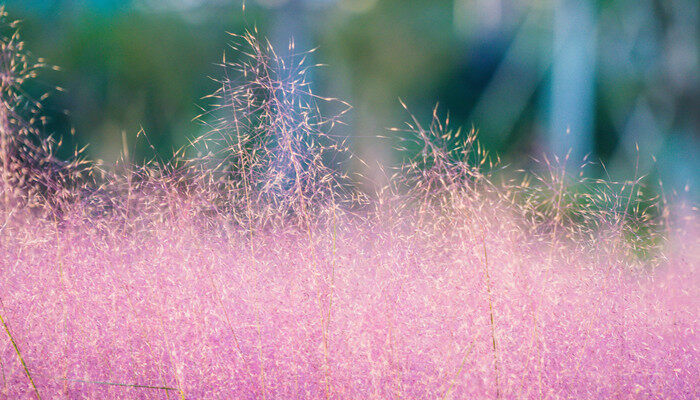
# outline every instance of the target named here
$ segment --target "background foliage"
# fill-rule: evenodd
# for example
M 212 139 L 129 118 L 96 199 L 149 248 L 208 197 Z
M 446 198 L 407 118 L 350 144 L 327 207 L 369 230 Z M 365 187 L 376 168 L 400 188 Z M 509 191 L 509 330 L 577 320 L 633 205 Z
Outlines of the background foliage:
M 342 98 L 355 107 L 335 134 L 349 136 L 352 148 L 366 160 L 392 161 L 396 156 L 392 149 L 397 143 L 385 128 L 399 126 L 408 118 L 397 99 L 403 99 L 413 113 L 427 118 L 436 102 L 456 126 L 477 127 L 482 144 L 515 165 L 528 166 L 530 157 L 573 150 L 571 157 L 578 162 L 589 152 L 593 161 L 602 160 L 607 167 L 590 172 L 613 180 L 648 174 L 652 183 L 661 178 L 666 186 L 683 191 L 687 184 L 694 199 L 699 167 L 697 160 L 700 106 L 698 74 L 698 4 L 692 1 L 624 0 L 575 1 L 469 0 L 248 0 L 244 14 L 240 2 L 188 0 L 6 0 L 9 15 L 24 20 L 21 32 L 29 48 L 63 70 L 41 76 L 38 92 L 57 85 L 66 89 L 47 100 L 48 132 L 63 135 L 75 127 L 74 146 L 89 144 L 88 154 L 112 164 L 123 150 L 122 131 L 136 160 L 154 156 L 146 142 L 135 138 L 142 127 L 162 158 L 208 128 L 190 122 L 207 103 L 200 98 L 214 91 L 221 69 L 216 66 L 231 38 L 226 32 L 242 33 L 254 25 L 280 49 L 294 36 L 297 49 L 319 48 L 312 61 L 328 65 L 313 72 L 311 77 L 316 93 Z M 230 49 L 227 58 L 238 57 Z

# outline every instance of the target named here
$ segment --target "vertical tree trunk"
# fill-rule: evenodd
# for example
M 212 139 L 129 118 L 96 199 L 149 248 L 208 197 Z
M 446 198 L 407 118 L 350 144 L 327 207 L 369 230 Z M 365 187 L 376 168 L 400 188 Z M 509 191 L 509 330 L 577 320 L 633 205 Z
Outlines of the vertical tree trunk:
M 593 135 L 594 113 L 594 95 L 596 56 L 597 6 L 593 0 L 562 0 L 554 3 L 554 56 L 552 70 L 549 117 L 550 151 L 556 155 L 563 158 L 570 151 L 570 159 L 576 163 L 582 162 L 584 156 L 594 150 Z

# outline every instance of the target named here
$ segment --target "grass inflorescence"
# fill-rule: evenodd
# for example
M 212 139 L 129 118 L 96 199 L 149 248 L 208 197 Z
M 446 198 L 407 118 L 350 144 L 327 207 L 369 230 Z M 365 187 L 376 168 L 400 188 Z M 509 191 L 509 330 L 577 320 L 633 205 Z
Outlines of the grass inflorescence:
M 42 137 L 41 102 L 26 97 L 21 86 L 45 65 L 33 65 L 14 31 L 2 41 L 2 93 L 0 113 L 2 192 L 0 215 L 0 314 L 6 335 L 0 338 L 1 398 L 312 398 L 317 399 L 600 398 L 698 398 L 697 301 L 698 229 L 696 210 L 642 197 L 643 179 L 619 183 L 584 179 L 565 169 L 566 160 L 545 160 L 538 171 L 508 171 L 479 145 L 475 132 L 454 129 L 435 112 L 427 125 L 413 116 L 404 127 L 392 130 L 406 154 L 400 166 L 379 166 L 389 183 L 368 194 L 362 176 L 342 172 L 355 156 L 331 132 L 349 106 L 340 100 L 314 95 L 306 79 L 305 53 L 291 49 L 284 58 L 254 32 L 234 37 L 238 62 L 223 59 L 220 89 L 210 97 L 213 105 L 198 119 L 210 129 L 168 159 L 132 164 L 126 155 L 115 169 L 106 169 L 79 156 L 67 161 L 54 157 L 57 142 Z M 340 110 L 328 117 L 320 110 Z

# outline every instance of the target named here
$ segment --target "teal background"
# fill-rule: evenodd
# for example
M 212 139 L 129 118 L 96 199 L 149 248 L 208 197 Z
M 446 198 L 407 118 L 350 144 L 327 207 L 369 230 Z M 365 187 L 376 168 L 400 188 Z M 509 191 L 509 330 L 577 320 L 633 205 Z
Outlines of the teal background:
M 67 89 L 47 99 L 48 133 L 66 136 L 70 148 L 89 144 L 88 155 L 114 164 L 122 150 L 122 131 L 126 136 L 135 160 L 153 157 L 153 151 L 135 136 L 142 127 L 162 158 L 206 128 L 191 121 L 206 103 L 200 98 L 214 91 L 222 69 L 216 66 L 231 39 L 227 32 L 240 33 L 254 25 L 279 48 L 285 48 L 291 36 L 300 48 L 319 48 L 310 62 L 328 65 L 312 72 L 313 88 L 318 94 L 343 98 L 354 106 L 337 134 L 347 135 L 354 150 L 367 160 L 396 161 L 392 138 L 386 128 L 400 125 L 409 118 L 397 99 L 402 98 L 416 115 L 427 123 L 436 102 L 454 125 L 478 128 L 481 142 L 511 165 L 526 167 L 543 154 L 564 154 L 570 148 L 573 162 L 581 161 L 585 154 L 606 164 L 606 169 L 592 168 L 590 174 L 613 179 L 633 178 L 639 145 L 638 175 L 648 175 L 651 181 L 663 180 L 666 187 L 688 192 L 697 200 L 700 93 L 698 73 L 698 2 L 677 0 L 540 0 L 281 0 L 247 1 L 245 14 L 239 1 L 168 0 L 130 1 L 7 0 L 5 4 L 11 18 L 22 19 L 21 34 L 30 50 L 63 70 L 43 74 L 31 90 L 40 91 L 57 85 Z M 226 58 L 238 56 L 229 50 Z M 74 127 L 74 137 L 65 135 Z

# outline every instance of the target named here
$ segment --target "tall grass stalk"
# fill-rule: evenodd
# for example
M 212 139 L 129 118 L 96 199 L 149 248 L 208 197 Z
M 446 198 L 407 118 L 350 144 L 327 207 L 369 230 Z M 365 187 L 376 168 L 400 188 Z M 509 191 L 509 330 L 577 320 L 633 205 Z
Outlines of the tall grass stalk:
M 496 392 L 496 399 L 500 398 L 499 371 L 499 359 L 497 345 L 496 332 L 493 303 L 491 287 L 491 281 L 489 273 L 488 258 L 486 243 L 486 238 L 485 233 L 482 236 L 483 255 L 484 261 L 483 261 L 486 284 L 487 294 L 488 299 L 490 324 L 494 363 L 495 382 Z

